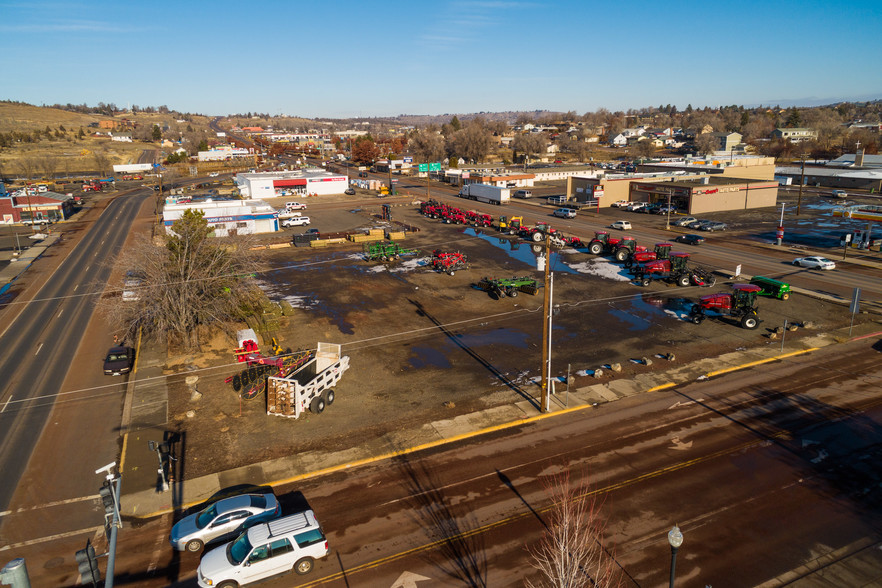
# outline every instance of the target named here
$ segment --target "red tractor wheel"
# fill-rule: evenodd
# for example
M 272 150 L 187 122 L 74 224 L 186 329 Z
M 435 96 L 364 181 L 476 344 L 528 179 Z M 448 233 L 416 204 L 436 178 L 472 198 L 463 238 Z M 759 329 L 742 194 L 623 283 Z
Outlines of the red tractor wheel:
M 602 252 L 603 248 L 602 244 L 598 242 L 594 242 L 589 245 L 589 252 L 594 255 L 598 255 Z

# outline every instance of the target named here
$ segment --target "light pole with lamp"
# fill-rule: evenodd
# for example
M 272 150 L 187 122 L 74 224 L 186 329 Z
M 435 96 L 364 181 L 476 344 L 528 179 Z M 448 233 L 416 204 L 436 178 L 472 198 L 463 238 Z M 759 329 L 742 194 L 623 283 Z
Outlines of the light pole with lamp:
M 671 547 L 671 556 L 670 577 L 669 588 L 674 588 L 676 559 L 677 552 L 683 541 L 683 535 L 678 526 L 675 525 L 668 533 L 668 541 Z

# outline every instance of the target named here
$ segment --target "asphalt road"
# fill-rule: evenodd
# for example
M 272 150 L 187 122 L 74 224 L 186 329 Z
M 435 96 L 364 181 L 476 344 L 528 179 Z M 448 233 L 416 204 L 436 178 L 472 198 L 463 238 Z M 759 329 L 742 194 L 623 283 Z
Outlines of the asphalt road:
M 593 501 L 605 524 L 601 541 L 611 566 L 620 571 L 623 586 L 661 586 L 667 583 L 671 555 L 665 534 L 676 523 L 686 537 L 677 559 L 677 585 L 725 587 L 757 586 L 789 573 L 792 580 L 819 568 L 842 585 L 867 585 L 882 578 L 873 553 L 853 555 L 868 541 L 880 543 L 880 503 L 869 489 L 877 486 L 882 410 L 875 390 L 882 373 L 873 339 L 833 347 L 765 366 L 529 423 L 404 457 L 274 488 L 286 512 L 312 507 L 324 528 L 332 551 L 307 578 L 291 574 L 261 583 L 268 588 L 295 586 L 403 586 L 421 576 L 426 586 L 514 586 L 533 574 L 527 548 L 535 548 L 552 516 L 546 486 L 559 472 L 570 471 L 573 485 L 584 476 L 587 485 L 572 494 Z M 173 553 L 167 543 L 170 515 L 123 529 L 118 550 L 116 584 L 136 586 L 194 586 L 199 555 Z M 68 558 L 81 539 L 67 538 L 16 548 L 16 553 L 35 562 Z M 35 585 L 73 585 L 76 576 L 56 565 L 35 568 Z M 836 565 L 850 556 L 871 558 L 875 565 Z
M 0 336 L 5 349 L 14 351 L 0 356 L 0 381 L 5 382 L 0 402 L 0 467 L 4 479 L 0 491 L 0 511 L 6 510 L 55 403 L 93 313 L 96 295 L 100 295 L 110 274 L 115 253 L 120 249 L 128 233 L 131 222 L 143 201 L 150 193 L 138 191 L 115 199 L 84 235 L 72 252 L 24 309 L 7 308 L 7 312 L 18 312 L 18 316 Z M 101 374 L 99 364 L 79 367 Z M 25 487 L 19 490 L 26 494 L 34 489 Z M 116 450 L 115 441 L 111 438 L 111 449 Z M 96 490 L 93 482 L 89 486 L 93 494 Z M 80 423 L 85 429 L 89 424 L 87 420 Z

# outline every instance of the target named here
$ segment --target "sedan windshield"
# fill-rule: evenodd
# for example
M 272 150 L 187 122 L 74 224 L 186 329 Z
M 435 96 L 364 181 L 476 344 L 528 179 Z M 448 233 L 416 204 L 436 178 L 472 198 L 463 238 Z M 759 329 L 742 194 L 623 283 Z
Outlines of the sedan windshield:
M 227 558 L 230 563 L 237 566 L 241 564 L 248 556 L 252 550 L 252 546 L 247 537 L 247 531 L 241 534 L 234 542 L 230 543 L 227 549 Z
M 200 529 L 204 528 L 212 522 L 217 516 L 217 512 L 216 503 L 200 512 L 196 519 L 196 526 Z

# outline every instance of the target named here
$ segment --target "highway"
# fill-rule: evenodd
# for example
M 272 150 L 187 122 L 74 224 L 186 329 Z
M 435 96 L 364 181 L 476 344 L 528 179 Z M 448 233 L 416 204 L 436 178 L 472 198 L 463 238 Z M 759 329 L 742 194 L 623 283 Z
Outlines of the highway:
M 0 381 L 4 382 L 0 403 L 0 469 L 3 473 L 3 483 L 0 487 L 0 512 L 7 509 L 33 450 L 44 429 L 93 313 L 96 300 L 103 290 L 111 271 L 116 252 L 120 250 L 128 234 L 131 222 L 143 202 L 151 194 L 144 189 L 116 197 L 95 223 L 82 237 L 70 255 L 58 268 L 25 308 L 7 307 L 5 312 L 17 312 L 17 316 L 0 337 L 7 352 L 0 357 Z M 73 455 L 92 450 L 99 460 L 114 461 L 117 453 L 115 434 L 106 439 L 113 445 L 102 447 L 70 447 Z M 21 493 L 55 494 L 50 489 L 22 486 Z M 76 367 L 94 373 L 97 379 L 103 378 L 100 364 Z M 88 485 L 81 485 L 80 492 L 97 492 L 93 478 Z M 83 421 L 80 426 L 94 433 L 98 422 Z M 105 423 L 109 432 L 119 428 L 118 411 L 116 420 Z M 61 485 L 70 490 L 71 478 Z M 105 348 L 91 354 L 97 355 L 105 353 Z

